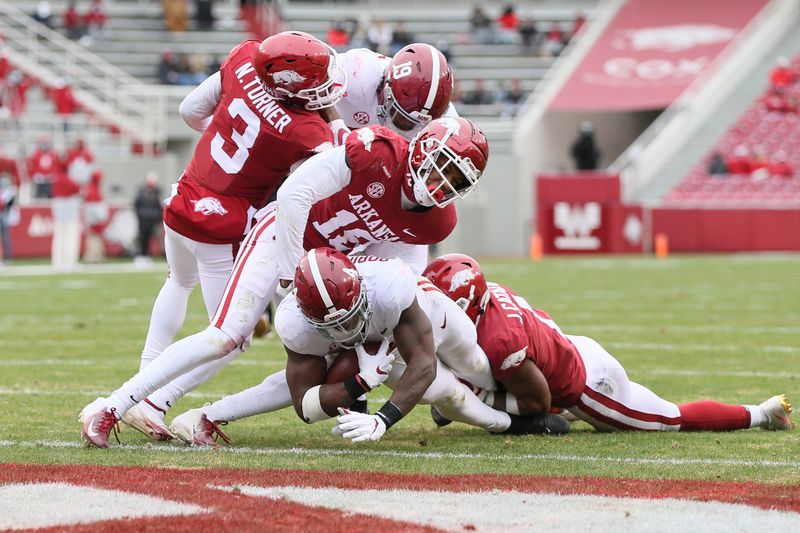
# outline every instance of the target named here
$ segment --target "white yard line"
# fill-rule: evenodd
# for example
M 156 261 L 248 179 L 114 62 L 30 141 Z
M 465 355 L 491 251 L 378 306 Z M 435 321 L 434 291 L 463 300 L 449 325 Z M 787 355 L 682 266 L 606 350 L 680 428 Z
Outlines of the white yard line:
M 580 324 L 572 323 L 570 329 L 579 332 L 583 332 L 587 330 L 595 331 L 630 332 L 651 332 L 655 335 L 658 330 L 663 329 L 668 333 L 723 333 L 746 334 L 782 334 L 795 335 L 800 334 L 800 327 L 764 326 L 688 325 L 665 324 L 661 326 L 620 324 L 600 324 L 592 323 Z
M 381 450 L 370 450 L 363 447 L 356 447 L 349 449 L 266 448 L 224 446 L 218 449 L 198 448 L 165 444 L 155 445 L 112 445 L 112 449 L 185 454 L 217 452 L 238 455 L 282 455 L 327 457 L 336 456 L 355 456 L 388 457 L 406 459 L 426 459 L 431 460 L 456 459 L 517 462 L 522 461 L 546 461 L 570 463 L 583 463 L 687 466 L 691 465 L 753 467 L 800 468 L 800 461 L 789 461 L 722 459 L 685 459 L 584 456 L 569 454 L 535 454 L 503 455 L 474 453 L 412 452 Z M 83 443 L 76 441 L 54 441 L 50 440 L 32 441 L 22 441 L 0 440 L 0 447 L 41 448 L 64 449 L 85 447 Z
M 690 352 L 694 351 L 707 352 L 760 352 L 775 353 L 800 354 L 800 346 L 785 346 L 781 345 L 750 347 L 738 345 L 708 344 L 684 344 L 662 343 L 641 343 L 619 342 L 604 342 L 603 346 L 612 348 L 665 351 L 681 351 Z

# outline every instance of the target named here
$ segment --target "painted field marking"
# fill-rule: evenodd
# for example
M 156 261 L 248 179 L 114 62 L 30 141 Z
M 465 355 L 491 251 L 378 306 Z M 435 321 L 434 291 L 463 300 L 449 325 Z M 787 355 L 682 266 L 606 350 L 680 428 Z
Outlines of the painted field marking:
M 718 325 L 714 326 L 706 325 L 685 325 L 665 324 L 658 326 L 647 325 L 613 324 L 573 324 L 570 329 L 577 331 L 591 330 L 596 331 L 650 332 L 654 333 L 658 330 L 663 329 L 668 333 L 725 333 L 748 334 L 784 334 L 793 335 L 800 334 L 800 327 L 780 326 L 738 326 Z
M 760 346 L 756 348 L 737 345 L 703 344 L 684 344 L 662 343 L 637 343 L 615 342 L 606 342 L 602 345 L 612 348 L 652 350 L 667 351 L 685 351 L 718 352 L 722 351 L 729 352 L 751 352 L 755 351 L 773 353 L 800 354 L 800 346 L 784 346 L 780 345 L 766 346 Z
M 714 465 L 748 467 L 800 468 L 800 461 L 791 461 L 720 459 L 678 459 L 586 456 L 566 454 L 540 454 L 498 455 L 474 453 L 424 452 L 412 452 L 381 450 L 371 450 L 360 447 L 351 449 L 259 448 L 230 446 L 216 449 L 179 446 L 169 444 L 149 445 L 112 445 L 112 454 L 114 449 L 185 454 L 217 452 L 238 455 L 291 455 L 328 457 L 333 456 L 363 456 L 437 460 L 446 459 L 471 459 L 485 461 L 510 461 L 514 462 L 535 460 L 573 463 L 578 462 L 670 466 L 703 465 L 707 466 Z M 61 449 L 70 448 L 82 448 L 86 445 L 77 441 L 54 441 L 50 440 L 30 441 L 0 440 L 0 447 L 43 448 Z

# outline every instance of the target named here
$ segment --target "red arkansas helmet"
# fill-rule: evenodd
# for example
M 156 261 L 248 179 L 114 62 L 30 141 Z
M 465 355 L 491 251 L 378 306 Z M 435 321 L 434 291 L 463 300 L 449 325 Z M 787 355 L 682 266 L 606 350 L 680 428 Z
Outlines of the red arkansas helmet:
M 482 313 L 489 296 L 486 280 L 477 261 L 471 257 L 463 254 L 455 253 L 442 255 L 430 262 L 422 274 L 455 302 L 459 307 L 463 309 L 473 322 L 476 322 Z
M 331 248 L 323 247 L 310 250 L 300 261 L 295 272 L 294 283 L 296 290 L 295 294 L 299 308 L 304 316 L 312 326 L 327 336 L 342 348 L 353 348 L 365 340 L 372 310 L 361 277 L 353 264 L 346 255 Z
M 334 105 L 343 95 L 346 89 L 346 75 L 338 59 L 337 53 L 329 46 L 308 33 L 297 31 L 285 31 L 269 37 L 260 44 L 253 59 L 253 64 L 265 90 L 276 99 L 302 106 L 309 110 L 317 110 Z
M 378 92 L 378 117 L 382 124 L 409 138 L 420 128 L 443 115 L 448 107 L 453 89 L 453 76 L 444 56 L 438 49 L 428 44 L 414 43 L 404 47 L 393 56 L 385 71 L 381 86 Z
M 428 207 L 443 207 L 458 198 L 464 198 L 474 189 L 487 164 L 489 154 L 488 141 L 479 127 L 470 120 L 460 117 L 445 117 L 433 121 L 420 132 L 410 143 L 408 161 L 410 174 L 405 183 L 408 192 L 418 204 Z

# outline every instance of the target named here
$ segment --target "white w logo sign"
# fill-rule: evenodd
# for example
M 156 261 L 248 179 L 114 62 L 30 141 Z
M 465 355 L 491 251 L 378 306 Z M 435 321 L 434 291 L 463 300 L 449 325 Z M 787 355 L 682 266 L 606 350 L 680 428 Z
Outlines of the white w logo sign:
M 601 221 L 601 205 L 596 202 L 589 202 L 585 204 L 573 206 L 565 202 L 557 202 L 554 207 L 554 225 L 563 232 L 563 236 L 556 237 L 554 244 L 557 249 L 566 250 L 597 250 L 600 246 L 600 239 L 591 235 L 592 231 L 600 227 Z

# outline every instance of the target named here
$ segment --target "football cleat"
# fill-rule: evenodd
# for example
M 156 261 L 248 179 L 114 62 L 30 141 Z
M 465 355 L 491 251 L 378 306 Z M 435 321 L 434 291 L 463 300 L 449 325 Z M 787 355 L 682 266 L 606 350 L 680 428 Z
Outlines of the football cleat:
M 439 427 L 443 427 L 449 425 L 453 421 L 445 417 L 437 410 L 435 406 L 431 405 L 430 410 L 431 417 L 436 425 Z
M 794 429 L 795 425 L 790 416 L 794 410 L 784 394 L 780 395 L 774 396 L 762 403 L 758 406 L 764 414 L 767 422 L 764 428 L 770 430 L 789 430 Z
M 561 416 L 554 414 L 549 414 L 535 417 L 529 416 L 508 415 L 511 417 L 511 424 L 509 428 L 502 433 L 506 434 L 517 435 L 543 434 L 558 435 L 570 432 L 570 423 Z
M 123 416 L 121 421 L 132 428 L 137 430 L 144 434 L 152 441 L 169 441 L 175 437 L 166 426 L 164 420 L 164 413 L 149 405 L 146 400 L 136 405 L 127 411 Z
M 119 444 L 118 431 L 118 421 L 115 408 L 109 408 L 103 407 L 92 412 L 86 409 L 82 411 L 81 415 L 83 419 L 82 430 L 82 436 L 87 444 L 100 448 L 109 448 L 109 436 L 112 429 Z
M 170 432 L 176 437 L 187 444 L 192 444 L 195 430 L 199 425 L 200 419 L 203 414 L 201 408 L 191 409 L 174 418 L 169 428 Z
M 206 415 L 201 413 L 200 419 L 194 431 L 192 443 L 195 446 L 216 446 L 217 437 L 221 439 L 227 444 L 230 444 L 231 440 L 227 435 L 219 429 L 219 425 L 227 425 L 226 421 L 212 421 L 207 418 Z
M 271 324 L 268 315 L 264 312 L 259 318 L 255 326 L 253 335 L 257 338 L 262 338 L 266 336 L 270 333 L 271 329 Z

